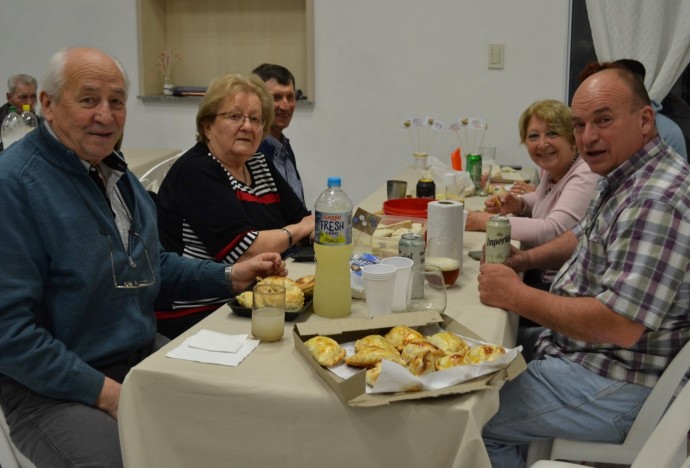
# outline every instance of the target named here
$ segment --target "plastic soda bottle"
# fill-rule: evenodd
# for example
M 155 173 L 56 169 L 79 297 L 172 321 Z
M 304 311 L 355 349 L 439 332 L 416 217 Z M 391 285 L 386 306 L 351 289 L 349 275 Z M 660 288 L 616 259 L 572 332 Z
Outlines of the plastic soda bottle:
M 352 218 L 353 204 L 349 197 L 341 188 L 341 177 L 329 177 L 327 183 L 328 187 L 317 199 L 315 206 L 315 234 L 314 245 L 316 264 L 313 308 L 315 313 L 320 316 L 333 318 L 346 316 L 351 314 L 351 290 L 350 267 L 349 262 L 353 246 L 352 241 Z
M 24 122 L 27 127 L 25 131 L 27 133 L 38 126 L 38 120 L 35 114 L 31 110 L 29 104 L 23 104 L 23 112 L 19 115 Z
M 25 135 L 25 123 L 17 113 L 15 106 L 10 106 L 9 112 L 3 121 L 0 130 L 0 136 L 5 150 L 11 145 Z

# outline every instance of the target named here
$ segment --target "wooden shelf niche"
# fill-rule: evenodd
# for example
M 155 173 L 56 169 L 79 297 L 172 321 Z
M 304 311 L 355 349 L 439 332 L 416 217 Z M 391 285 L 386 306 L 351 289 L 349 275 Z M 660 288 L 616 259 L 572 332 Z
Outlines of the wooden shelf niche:
M 158 56 L 164 49 L 169 48 L 179 57 L 172 69 L 172 81 L 175 86 L 207 86 L 213 78 L 229 73 L 249 74 L 257 65 L 266 62 L 279 64 L 288 68 L 295 77 L 297 89 L 301 89 L 310 103 L 314 101 L 314 91 L 313 0 L 137 0 L 138 12 L 138 26 L 140 97 L 146 101 L 146 97 L 162 96 L 163 80 L 155 66 Z M 176 99 L 168 96 L 164 100 L 150 99 L 164 102 Z

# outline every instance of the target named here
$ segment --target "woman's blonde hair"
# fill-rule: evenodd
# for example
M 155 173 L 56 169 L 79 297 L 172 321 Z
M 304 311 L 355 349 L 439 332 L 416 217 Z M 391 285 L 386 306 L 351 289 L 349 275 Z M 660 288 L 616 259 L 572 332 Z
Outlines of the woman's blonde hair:
M 571 145 L 575 145 L 574 130 L 570 108 L 560 101 L 554 100 L 543 100 L 535 102 L 522 112 L 519 121 L 520 140 L 523 145 L 526 141 L 527 135 L 527 128 L 532 117 L 537 117 L 544 121 L 551 130 L 564 137 L 568 140 Z
M 197 141 L 207 143 L 208 139 L 205 134 L 205 127 L 215 119 L 224 100 L 228 97 L 233 98 L 241 92 L 252 93 L 258 96 L 261 102 L 262 116 L 265 120 L 263 127 L 263 135 L 266 136 L 269 132 L 274 119 L 273 101 L 262 79 L 254 74 L 244 77 L 238 74 L 228 74 L 212 80 L 198 110 L 196 118 Z

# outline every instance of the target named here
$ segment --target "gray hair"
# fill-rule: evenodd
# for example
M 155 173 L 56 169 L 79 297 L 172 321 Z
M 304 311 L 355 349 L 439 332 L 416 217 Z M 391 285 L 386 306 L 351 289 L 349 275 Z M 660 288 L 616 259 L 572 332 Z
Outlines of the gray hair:
M 51 96 L 56 100 L 60 98 L 66 81 L 65 68 L 69 53 L 79 47 L 69 47 L 59 51 L 52 56 L 45 70 L 42 81 L 42 90 L 47 94 Z M 124 68 L 119 61 L 110 55 L 106 54 L 115 64 L 121 73 L 125 83 L 125 92 L 128 96 L 130 82 L 127 74 Z
M 38 84 L 37 80 L 33 76 L 26 74 L 17 74 L 10 76 L 7 82 L 8 91 L 11 95 L 15 90 L 18 84 L 22 84 L 31 86 L 32 85 L 37 88 Z

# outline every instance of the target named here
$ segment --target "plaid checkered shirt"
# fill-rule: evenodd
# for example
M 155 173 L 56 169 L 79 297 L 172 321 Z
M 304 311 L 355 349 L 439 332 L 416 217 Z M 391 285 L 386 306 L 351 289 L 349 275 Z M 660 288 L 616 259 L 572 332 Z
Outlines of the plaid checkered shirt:
M 612 379 L 652 387 L 671 360 L 690 338 L 690 167 L 676 152 L 656 138 L 599 181 L 595 194 L 585 217 L 573 230 L 579 241 L 574 253 L 558 272 L 551 289 L 554 294 L 575 297 L 594 297 L 611 310 L 644 325 L 646 329 L 637 343 L 628 349 L 606 343 L 590 343 L 572 339 L 550 330 L 545 331 L 537 342 L 537 354 L 563 356 L 594 372 Z

